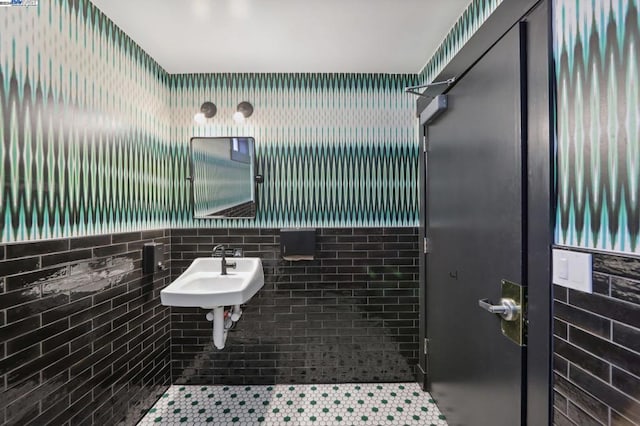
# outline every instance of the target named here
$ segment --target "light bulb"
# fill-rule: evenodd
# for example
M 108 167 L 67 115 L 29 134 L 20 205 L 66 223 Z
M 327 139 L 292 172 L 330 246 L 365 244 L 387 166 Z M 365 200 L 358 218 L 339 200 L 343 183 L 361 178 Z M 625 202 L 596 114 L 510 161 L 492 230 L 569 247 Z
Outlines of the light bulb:
M 245 117 L 243 113 L 239 111 L 236 111 L 233 115 L 233 120 L 237 123 L 239 124 L 244 122 L 245 121 Z
M 199 124 L 203 124 L 207 121 L 206 120 L 205 114 L 201 112 L 194 115 L 194 121 Z

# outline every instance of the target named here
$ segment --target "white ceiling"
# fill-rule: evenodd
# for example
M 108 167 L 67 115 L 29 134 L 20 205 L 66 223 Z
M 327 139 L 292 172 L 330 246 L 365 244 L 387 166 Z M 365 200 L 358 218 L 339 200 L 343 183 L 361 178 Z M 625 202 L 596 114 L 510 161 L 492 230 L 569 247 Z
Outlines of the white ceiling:
M 170 73 L 251 72 L 356 72 L 415 73 L 419 72 L 471 0 L 133 0 L 93 0 L 94 4 L 108 16 L 161 65 Z

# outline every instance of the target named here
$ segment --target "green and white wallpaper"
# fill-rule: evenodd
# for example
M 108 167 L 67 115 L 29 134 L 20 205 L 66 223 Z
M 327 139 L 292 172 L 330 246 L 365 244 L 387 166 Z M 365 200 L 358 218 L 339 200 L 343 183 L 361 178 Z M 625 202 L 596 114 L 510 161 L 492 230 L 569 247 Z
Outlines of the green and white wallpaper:
M 404 86 L 417 83 L 417 75 L 329 74 L 235 74 L 169 75 L 88 0 L 42 0 L 37 8 L 0 8 L 0 153 L 2 190 L 0 194 L 0 240 L 10 242 L 168 227 L 393 226 L 415 226 L 419 207 L 417 188 L 418 151 L 413 98 L 403 93 Z M 188 141 L 192 136 L 253 135 L 257 142 L 256 158 L 266 181 L 257 192 L 260 200 L 257 220 L 193 220 L 188 183 Z M 230 116 L 242 99 L 254 103 L 255 113 L 244 125 L 235 125 Z M 218 115 L 203 125 L 196 124 L 192 117 L 206 99 L 218 105 Z
M 0 241 L 7 242 L 95 234 L 159 227 L 168 224 L 176 205 L 172 182 L 180 171 L 174 169 L 171 159 L 175 148 L 170 145 L 171 126 L 170 121 L 168 76 L 158 65 L 88 1 L 47 0 L 39 2 L 39 7 L 0 7 L 0 181 L 3 185 L 0 195 Z
M 255 220 L 192 220 L 188 208 L 179 212 L 180 220 L 173 224 L 179 226 L 286 227 L 416 226 L 419 214 L 418 183 L 418 150 L 415 116 L 415 99 L 403 93 L 403 88 L 415 82 L 415 75 L 361 74 L 197 74 L 199 75 L 171 75 L 171 103 L 175 145 L 181 148 L 178 158 L 187 160 L 187 147 L 180 142 L 194 136 L 253 136 L 256 141 L 257 172 L 264 175 L 264 183 L 257 188 L 258 208 Z M 201 126 L 193 120 L 194 107 L 208 99 L 218 106 L 217 115 Z M 247 100 L 254 105 L 254 113 L 244 124 L 238 125 L 230 119 L 238 103 Z M 178 192 L 188 192 L 189 182 L 175 182 Z
M 504 0 L 471 0 L 469 5 L 451 29 L 436 51 L 429 60 L 419 74 L 419 80 L 421 84 L 433 82 L 434 79 L 444 68 L 478 29 Z
M 9 242 L 167 227 L 416 226 L 418 219 L 418 149 L 413 97 L 402 92 L 404 86 L 432 80 L 502 1 L 498 0 L 473 0 L 424 69 L 416 75 L 348 74 L 225 74 L 169 75 L 88 0 L 42 0 L 37 8 L 0 8 L 0 182 L 0 241 Z M 557 244 L 638 253 L 640 178 L 638 54 L 638 0 L 554 0 L 554 55 L 556 60 L 558 184 L 556 239 Z M 260 205 L 256 220 L 194 220 L 188 188 L 188 141 L 192 136 L 248 135 L 257 138 L 256 158 L 266 181 L 258 191 Z M 255 113 L 243 126 L 230 120 L 238 102 L 245 100 L 254 103 Z M 217 104 L 218 115 L 200 126 L 192 119 L 205 99 Z
M 563 245 L 636 253 L 640 252 L 639 240 L 640 218 L 640 85 L 640 34 L 638 0 L 554 0 L 554 51 L 557 89 L 557 196 L 556 243 Z

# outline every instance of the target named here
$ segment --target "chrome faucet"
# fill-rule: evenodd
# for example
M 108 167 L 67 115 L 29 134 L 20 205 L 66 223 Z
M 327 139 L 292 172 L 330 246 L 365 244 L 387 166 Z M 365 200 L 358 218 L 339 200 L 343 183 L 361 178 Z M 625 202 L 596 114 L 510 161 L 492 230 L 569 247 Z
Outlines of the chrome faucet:
M 219 248 L 220 249 L 222 254 L 221 259 L 221 275 L 227 275 L 227 268 L 232 268 L 232 269 L 236 268 L 236 262 L 227 262 L 226 259 L 226 250 L 225 245 L 221 244 L 216 246 L 215 246 L 212 251 L 212 256 L 216 256 L 215 255 Z

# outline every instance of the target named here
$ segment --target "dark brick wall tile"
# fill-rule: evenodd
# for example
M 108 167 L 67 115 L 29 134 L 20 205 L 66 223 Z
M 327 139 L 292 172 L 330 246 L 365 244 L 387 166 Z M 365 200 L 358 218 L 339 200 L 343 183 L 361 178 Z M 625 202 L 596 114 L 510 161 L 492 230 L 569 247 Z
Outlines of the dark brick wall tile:
M 243 317 L 229 336 L 226 348 L 220 352 L 211 347 L 212 324 L 204 319 L 206 312 L 200 309 L 172 309 L 171 318 L 172 329 L 171 342 L 173 380 L 178 383 L 228 383 L 243 384 L 312 382 L 413 380 L 413 367 L 417 361 L 418 337 L 417 323 L 418 315 L 418 231 L 413 228 L 373 228 L 359 229 L 336 228 L 317 230 L 316 260 L 293 262 L 280 260 L 279 229 L 247 230 L 243 229 L 207 230 L 171 229 L 172 278 L 176 278 L 197 257 L 210 256 L 210 249 L 219 242 L 244 249 L 245 256 L 260 256 L 265 272 L 265 285 L 246 306 Z M 383 319 L 398 321 L 384 324 Z
M 613 341 L 621 346 L 626 347 L 636 352 L 640 352 L 640 329 L 636 328 L 629 327 L 618 323 L 613 323 Z
M 39 401 L 30 401 L 26 400 L 28 401 L 24 401 L 24 406 L 20 410 L 13 413 L 9 412 L 7 414 L 7 423 L 11 424 L 20 425 L 25 425 L 31 420 L 38 415 L 39 411 Z
M 11 325 L 7 326 L 0 327 L 0 341 L 6 342 L 13 338 L 27 333 L 31 331 L 39 328 L 41 324 L 40 316 L 33 316 L 24 319 L 20 321 L 12 323 Z
M 618 255 L 614 255 L 602 253 L 593 253 L 593 271 L 613 276 L 623 277 L 633 279 L 640 280 L 640 269 L 638 269 L 638 265 L 640 262 L 640 258 Z
M 640 376 L 640 356 L 626 349 L 608 341 L 575 328 L 571 327 L 569 341 L 612 364 L 632 373 Z
M 553 395 L 553 407 L 560 411 L 561 413 L 566 414 L 567 414 L 567 403 L 568 401 L 566 397 L 560 393 L 554 390 Z
M 128 233 L 113 234 L 112 237 L 112 242 L 113 244 L 117 244 L 125 242 L 139 241 L 142 240 L 141 233 L 142 232 L 130 232 Z
M 630 374 L 620 368 L 614 367 L 612 370 L 612 385 L 623 392 L 639 401 L 640 401 L 640 379 L 636 376 Z
M 70 249 L 72 250 L 84 248 L 91 248 L 101 246 L 106 246 L 111 244 L 112 240 L 112 236 L 110 235 L 102 235 L 86 237 L 78 238 L 72 238 L 70 241 Z
M 68 346 L 62 346 L 37 358 L 36 358 L 31 361 L 9 371 L 6 378 L 7 387 L 10 388 L 29 380 L 32 376 L 34 372 L 40 371 L 57 359 L 66 356 L 69 352 Z
M 610 425 L 613 426 L 636 426 L 639 424 L 635 422 L 633 422 L 619 413 L 614 410 L 611 410 Z
M 66 294 L 55 294 L 50 296 L 36 299 L 30 302 L 17 305 L 7 309 L 6 313 L 7 323 L 9 324 L 16 321 L 19 321 L 26 318 L 37 315 L 69 302 L 69 296 Z
M 34 405 L 37 407 L 40 403 L 47 410 L 53 403 L 58 400 L 66 394 L 63 384 L 67 381 L 68 377 L 67 373 L 62 373 L 57 376 L 45 382 L 19 398 L 12 401 L 6 406 L 7 417 L 11 422 L 22 421 L 23 424 L 30 420 L 37 414 L 38 410 L 33 410 Z M 30 418 L 24 418 L 25 414 L 29 414 Z
M 69 239 L 56 239 L 52 240 L 41 241 L 30 243 L 24 243 L 10 244 L 5 246 L 6 254 L 6 259 L 39 255 L 45 253 L 50 253 L 68 251 L 69 249 Z
M 560 302 L 555 300 L 553 308 L 556 319 L 564 320 L 563 322 L 576 326 L 604 338 L 610 338 L 611 328 L 611 321 L 608 319 Z
M 93 248 L 93 257 L 96 258 L 111 256 L 127 252 L 127 244 L 121 243 L 123 244 L 114 244 L 107 246 L 101 247 L 97 247 Z
M 568 289 L 557 285 L 553 285 L 553 296 L 554 300 L 556 300 L 561 301 L 566 303 L 568 300 Z
M 610 292 L 612 297 L 625 301 L 636 304 L 640 304 L 640 281 L 634 281 L 626 279 L 619 277 L 611 277 L 611 285 Z
M 42 267 L 48 267 L 56 265 L 61 265 L 69 263 L 76 262 L 80 260 L 92 258 L 92 251 L 90 248 L 86 249 L 61 252 L 42 256 Z
M 568 400 L 566 418 L 576 424 L 606 424 L 617 425 L 640 424 L 640 341 L 640 259 L 636 257 L 598 253 L 593 253 L 593 295 L 554 286 L 554 328 L 556 336 L 554 348 L 557 373 L 554 380 L 554 390 Z M 565 339 L 562 332 L 566 327 L 568 332 Z M 566 420 L 561 417 L 555 417 L 560 423 Z
M 40 268 L 40 256 L 32 256 L 30 257 L 1 261 L 0 262 L 0 277 L 4 277 L 23 273 L 32 271 Z
M 150 240 L 159 239 L 164 237 L 168 234 L 166 234 L 167 230 L 163 229 L 154 229 L 156 230 L 152 230 L 142 231 L 141 236 L 141 240 Z
M 592 280 L 592 288 L 594 293 L 603 294 L 601 295 L 610 296 L 610 276 L 608 275 L 597 273 L 593 273 Z
M 30 346 L 40 344 L 41 341 L 50 336 L 62 333 L 68 329 L 68 320 L 65 318 L 52 323 L 48 323 L 42 327 L 34 329 L 13 339 L 6 341 L 6 347 L 7 355 L 10 355 Z M 43 353 L 47 351 L 43 347 Z
M 554 327 L 556 338 L 554 345 L 555 371 L 554 390 L 567 399 L 567 411 L 556 415 L 556 422 L 570 421 L 578 425 L 587 424 L 622 425 L 640 424 L 640 333 L 640 258 L 602 253 L 593 253 L 593 295 L 554 286 Z M 568 334 L 562 336 L 565 328 Z
M 5 245 L 0 245 L 0 377 L 0 419 L 10 425 L 69 424 L 115 424 L 122 421 L 133 426 L 170 383 L 169 309 L 160 305 L 159 290 L 169 282 L 169 271 L 149 277 L 141 273 L 141 249 L 130 249 L 154 240 L 169 243 L 168 231 L 163 230 Z
M 573 290 L 569 290 L 569 303 L 579 308 L 622 323 L 632 326 L 636 328 L 640 328 L 640 305 L 635 304 L 620 300 L 596 294 L 587 294 Z
M 18 366 L 25 364 L 35 359 L 42 354 L 39 346 L 32 346 L 10 356 L 6 356 L 0 359 L 0 375 L 4 375 L 13 370 Z
M 7 292 L 0 294 L 0 309 L 5 309 L 15 307 L 15 306 L 34 301 L 40 300 L 41 292 L 39 287 L 33 287 L 31 288 L 25 288 L 15 291 Z
M 604 424 L 598 421 L 592 417 L 578 406 L 574 404 L 570 401 L 568 401 L 567 417 L 577 424 L 581 426 L 601 426 Z
M 558 337 L 564 340 L 568 340 L 568 324 L 556 317 L 553 323 L 553 335 Z
M 578 386 L 585 389 L 589 389 L 590 393 L 613 409 L 635 422 L 640 423 L 640 403 L 635 401 L 606 383 L 591 375 L 578 367 L 572 365 L 570 368 L 570 379 Z
M 40 269 L 30 272 L 5 278 L 6 287 L 6 291 L 18 290 L 23 288 L 36 286 L 39 285 L 46 285 L 51 282 L 55 282 L 60 279 L 63 278 L 69 274 L 69 270 L 68 266 L 58 266 L 45 269 Z

